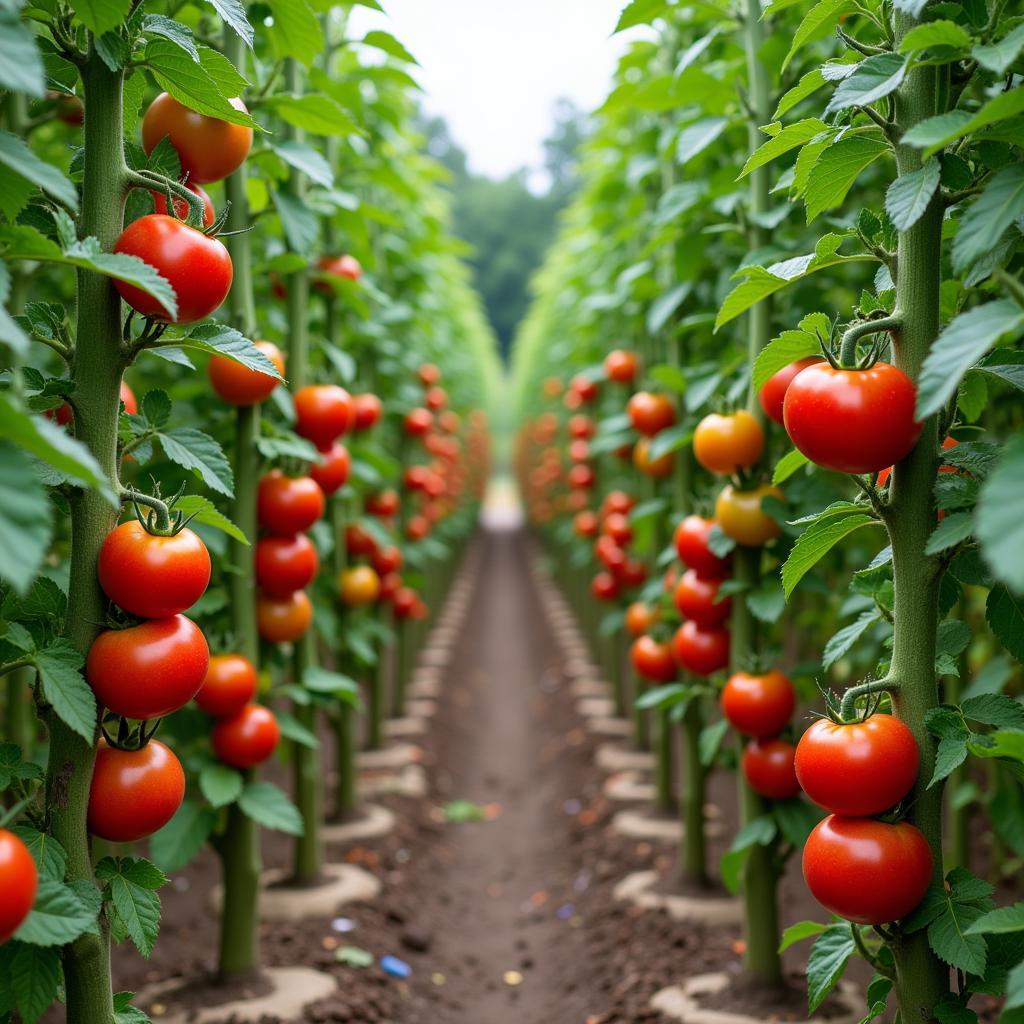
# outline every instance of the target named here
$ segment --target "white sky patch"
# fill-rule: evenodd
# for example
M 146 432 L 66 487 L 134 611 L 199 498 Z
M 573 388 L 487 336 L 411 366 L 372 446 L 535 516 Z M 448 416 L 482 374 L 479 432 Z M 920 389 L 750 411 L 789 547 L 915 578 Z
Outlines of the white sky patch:
M 357 38 L 373 27 L 393 33 L 420 62 L 412 71 L 424 89 L 424 108 L 445 118 L 456 142 L 467 151 L 472 171 L 502 178 L 522 167 L 537 169 L 543 162 L 542 142 L 552 128 L 552 109 L 555 99 L 565 95 L 589 112 L 604 100 L 617 59 L 632 33 L 610 36 L 626 0 L 382 0 L 387 16 L 356 6 L 349 29 Z

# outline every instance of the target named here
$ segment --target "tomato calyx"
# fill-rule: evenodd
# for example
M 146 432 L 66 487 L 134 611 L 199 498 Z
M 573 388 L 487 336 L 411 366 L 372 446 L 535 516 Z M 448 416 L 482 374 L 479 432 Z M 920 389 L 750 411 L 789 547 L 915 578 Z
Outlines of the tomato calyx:
M 159 485 L 155 486 L 156 495 L 147 495 L 132 488 L 125 488 L 121 496 L 122 502 L 131 502 L 138 522 L 149 533 L 155 536 L 175 536 L 187 527 L 194 519 L 197 513 L 187 515 L 173 507 L 184 494 L 186 485 L 184 483 L 173 496 L 165 501 L 159 494 Z M 149 511 L 144 515 L 142 511 L 143 506 Z
M 854 322 L 847 327 L 842 336 L 836 353 L 819 335 L 819 343 L 824 357 L 835 370 L 859 371 L 871 369 L 880 358 L 885 348 L 891 344 L 891 335 L 900 329 L 902 319 L 896 314 L 888 315 L 882 310 L 875 310 L 864 319 Z M 883 335 L 875 340 L 864 355 L 858 359 L 857 354 L 858 344 L 862 338 Z
M 146 721 L 139 721 L 137 727 L 133 726 L 131 720 L 121 716 L 108 715 L 106 720 L 102 722 L 100 726 L 102 737 L 110 747 L 127 752 L 133 752 L 143 749 L 156 733 L 163 719 L 157 718 Z M 112 737 L 107 727 L 109 722 L 116 717 L 117 723 L 117 738 Z
M 877 712 L 885 695 L 890 695 L 899 688 L 899 681 L 888 678 L 870 680 L 847 689 L 842 696 L 837 712 L 834 698 L 830 695 L 826 702 L 832 719 L 839 724 L 855 724 L 865 721 Z M 858 702 L 863 698 L 867 698 L 866 704 L 858 708 Z

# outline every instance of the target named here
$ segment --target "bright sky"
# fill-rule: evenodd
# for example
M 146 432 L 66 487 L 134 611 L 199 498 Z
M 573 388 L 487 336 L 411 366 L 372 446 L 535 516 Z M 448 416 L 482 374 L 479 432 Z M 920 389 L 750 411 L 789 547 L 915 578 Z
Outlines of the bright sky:
M 457 143 L 467 151 L 473 171 L 500 178 L 524 166 L 535 168 L 542 162 L 542 142 L 552 127 L 551 109 L 557 97 L 568 96 L 587 111 L 597 107 L 606 95 L 616 59 L 626 46 L 622 36 L 610 37 L 626 0 L 381 0 L 387 16 L 356 6 L 350 28 L 355 35 L 371 28 L 384 28 L 402 41 L 422 66 L 413 73 L 424 89 L 426 110 L 444 116 Z

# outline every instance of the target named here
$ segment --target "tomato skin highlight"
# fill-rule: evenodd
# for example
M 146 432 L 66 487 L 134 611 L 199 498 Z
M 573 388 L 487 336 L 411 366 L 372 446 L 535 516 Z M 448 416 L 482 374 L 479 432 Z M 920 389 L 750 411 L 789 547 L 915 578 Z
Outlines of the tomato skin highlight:
M 704 579 L 716 578 L 721 579 L 728 575 L 730 568 L 730 559 L 717 556 L 709 547 L 709 538 L 716 521 L 691 514 L 685 517 L 676 527 L 673 538 L 678 558 L 690 569 L 694 570 Z
M 215 354 L 209 361 L 207 371 L 211 385 L 218 397 L 229 404 L 237 406 L 248 406 L 260 403 L 268 398 L 281 382 L 272 376 L 251 369 L 225 356 Z M 284 357 L 279 348 L 271 342 L 260 340 L 253 344 L 268 358 L 283 377 L 285 370 Z
M 801 789 L 793 766 L 795 747 L 791 742 L 777 739 L 751 740 L 745 747 L 741 762 L 743 774 L 753 790 L 763 797 L 770 799 L 787 799 L 797 796 Z
M 211 572 L 210 556 L 204 542 L 188 527 L 171 536 L 151 535 L 136 519 L 119 525 L 106 536 L 100 550 L 97 569 L 101 588 L 114 603 L 134 615 L 149 619 L 168 618 L 191 607 L 204 593 L 209 583 Z
M 38 871 L 34 859 L 22 840 L 15 834 L 5 829 L 0 829 L 0 945 L 12 937 L 32 910 L 38 886 Z
M 780 425 L 784 425 L 783 406 L 785 395 L 790 384 L 797 374 L 809 366 L 822 361 L 821 357 L 811 356 L 800 359 L 777 371 L 763 386 L 758 395 L 759 404 L 767 416 Z
M 321 461 L 310 466 L 309 474 L 326 496 L 333 494 L 342 488 L 349 478 L 351 467 L 351 458 L 348 449 L 340 441 L 335 441 L 328 450 L 321 452 Z
M 826 363 L 808 367 L 795 377 L 786 393 L 784 404 L 785 428 L 795 446 L 815 464 L 838 472 L 857 474 L 877 473 L 902 460 L 914 448 L 923 426 L 914 419 L 916 388 L 908 376 L 892 364 L 877 362 L 867 370 L 838 370 Z
M 297 534 L 291 537 L 264 537 L 257 541 L 255 555 L 255 567 L 256 581 L 261 590 L 272 597 L 282 598 L 309 585 L 315 577 L 319 567 L 319 559 L 315 547 L 305 534 Z
M 927 841 L 916 827 L 906 822 L 889 824 L 870 818 L 851 818 L 829 815 L 814 828 L 805 844 L 802 861 L 805 881 L 813 896 L 829 911 L 859 924 L 881 924 L 905 917 L 919 905 L 930 885 L 933 860 Z
M 146 110 L 142 125 L 142 144 L 148 156 L 166 135 L 180 157 L 182 175 L 187 177 L 190 182 L 202 184 L 222 180 L 238 169 L 247 157 L 253 141 L 253 128 L 197 113 L 164 92 L 157 96 Z M 236 110 L 247 112 L 245 105 L 238 97 L 228 101 Z
M 796 770 L 802 786 L 812 800 L 834 814 L 851 817 L 865 817 L 881 814 L 898 804 L 914 786 L 918 775 L 920 756 L 913 734 L 903 722 L 891 715 L 877 712 L 862 722 L 840 724 L 820 718 L 802 735 L 797 747 Z
M 620 584 L 610 572 L 600 572 L 593 577 L 591 584 L 591 593 L 598 601 L 613 601 L 620 593 Z
M 298 590 L 280 599 L 261 593 L 257 598 L 257 620 L 258 632 L 263 639 L 273 643 L 292 642 L 304 635 L 312 623 L 313 607 L 308 595 L 304 591 Z
M 722 691 L 720 701 L 722 712 L 736 730 L 746 736 L 760 739 L 771 738 L 782 732 L 791 719 L 796 705 L 796 694 L 791 681 L 780 670 L 774 669 L 762 674 L 755 674 L 739 671 L 730 677 Z
M 778 522 L 762 509 L 761 502 L 764 497 L 771 497 L 784 502 L 784 494 L 779 488 L 763 484 L 751 490 L 739 490 L 729 484 L 720 492 L 715 505 L 715 516 L 722 530 L 738 544 L 749 547 L 759 547 L 778 537 L 782 530 Z
M 132 842 L 147 837 L 162 828 L 174 815 L 181 806 L 185 791 L 185 777 L 181 764 L 170 748 L 154 738 L 138 751 L 126 751 L 111 747 L 102 737 L 99 742 L 88 802 L 88 830 L 95 836 L 113 842 Z
M 195 696 L 208 671 L 209 652 L 206 640 L 198 626 L 184 615 L 178 614 L 167 618 L 148 620 L 127 629 L 102 631 L 88 650 L 85 675 L 100 703 L 110 711 L 128 718 L 143 720 L 161 717 L 180 708 Z
M 683 669 L 699 676 L 709 676 L 728 666 L 730 637 L 728 630 L 722 628 L 702 629 L 695 622 L 687 621 L 682 624 L 673 637 L 672 646 L 676 660 Z
M 258 704 L 248 704 L 233 717 L 220 720 L 214 725 L 211 735 L 211 741 L 215 753 L 220 760 L 233 767 L 244 770 L 266 761 L 273 753 L 280 741 L 280 729 L 276 718 L 270 709 Z
M 208 671 L 201 687 L 194 698 L 195 703 L 205 712 L 216 718 L 230 718 L 237 714 L 256 694 L 258 683 L 257 672 L 252 663 L 241 654 L 230 653 L 211 656 Z
M 287 477 L 278 470 L 273 470 L 260 479 L 257 495 L 257 514 L 260 525 L 270 533 L 277 536 L 289 536 L 306 531 L 323 515 L 325 507 L 324 493 L 312 477 Z
M 611 380 L 621 384 L 631 384 L 635 379 L 638 367 L 638 359 L 635 353 L 620 349 L 616 349 L 609 352 L 604 359 L 603 364 L 606 375 Z
M 713 628 L 726 622 L 731 612 L 731 598 L 727 597 L 716 603 L 716 598 L 721 581 L 717 579 L 704 579 L 693 569 L 688 569 L 683 575 L 676 586 L 674 596 L 676 607 L 682 616 L 695 622 L 702 628 Z
M 429 409 L 420 407 L 410 410 L 406 415 L 403 422 L 405 432 L 410 436 L 424 436 L 430 430 L 433 425 L 434 418 Z
M 135 256 L 154 267 L 170 284 L 177 298 L 177 314 L 173 317 L 157 299 L 134 285 L 115 279 L 114 284 L 124 301 L 142 315 L 177 324 L 192 323 L 207 318 L 221 306 L 230 290 L 233 274 L 232 260 L 223 243 L 172 217 L 162 214 L 149 214 L 139 218 L 124 229 L 114 245 L 114 252 Z

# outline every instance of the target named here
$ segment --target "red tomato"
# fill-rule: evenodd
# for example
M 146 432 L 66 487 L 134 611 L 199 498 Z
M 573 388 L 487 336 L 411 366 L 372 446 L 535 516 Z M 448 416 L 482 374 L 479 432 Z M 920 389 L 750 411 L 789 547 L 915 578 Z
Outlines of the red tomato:
M 211 656 L 207 673 L 202 685 L 193 700 L 205 712 L 216 718 L 230 718 L 237 714 L 256 694 L 258 682 L 256 669 L 250 661 L 241 654 L 231 653 Z
M 156 269 L 171 286 L 177 298 L 177 314 L 173 317 L 157 299 L 137 287 L 116 278 L 114 284 L 124 301 L 142 315 L 179 324 L 191 323 L 206 318 L 221 306 L 229 291 L 233 276 L 231 256 L 221 242 L 173 217 L 160 214 L 148 214 L 127 225 L 116 241 L 113 252 L 137 257 Z
M 370 429 L 378 423 L 383 413 L 383 403 L 377 395 L 372 393 L 364 393 L 353 396 L 354 420 L 353 430 L 364 431 Z
M 633 530 L 627 516 L 621 513 L 610 513 L 603 521 L 601 529 L 603 534 L 612 537 L 621 547 L 629 544 L 633 538 Z
M 570 436 L 576 439 L 585 440 L 593 438 L 596 433 L 596 425 L 590 417 L 582 414 L 572 416 L 568 423 L 568 431 Z
M 90 648 L 86 662 L 86 677 L 100 704 L 116 714 L 129 718 L 146 720 L 163 716 L 176 710 L 193 698 L 205 678 L 209 661 L 209 650 L 203 633 L 189 618 L 179 614 L 166 618 L 148 620 L 127 629 L 101 631 Z
M 404 430 L 410 436 L 424 436 L 431 428 L 433 424 L 433 414 L 426 408 L 414 408 L 407 413 L 404 420 Z
M 582 439 L 575 439 L 570 444 L 568 449 L 569 457 L 573 462 L 580 463 L 588 461 L 590 454 L 590 447 L 587 441 Z
M 597 397 L 599 390 L 597 382 L 582 374 L 578 374 L 571 379 L 569 387 L 571 391 L 578 396 L 582 403 L 588 403 L 592 401 Z
M 457 434 L 461 427 L 461 420 L 458 414 L 451 410 L 446 410 L 440 416 L 438 422 L 441 429 L 445 432 L 451 434 Z
M 635 353 L 619 349 L 615 349 L 608 353 L 605 358 L 603 364 L 606 375 L 610 380 L 623 384 L 631 384 L 636 376 L 638 365 L 638 360 Z
M 321 452 L 320 462 L 311 465 L 309 471 L 310 475 L 326 496 L 336 493 L 348 480 L 351 466 L 351 459 L 347 448 L 340 442 L 334 441 L 328 450 Z
M 767 416 L 780 425 L 784 425 L 783 410 L 783 404 L 786 392 L 791 382 L 799 372 L 809 366 L 822 361 L 821 357 L 811 356 L 800 359 L 777 371 L 763 386 L 758 396 L 760 405 Z
M 361 278 L 363 271 L 360 262 L 348 253 L 337 257 L 331 257 L 325 256 L 320 258 L 317 265 L 320 272 L 327 276 L 341 278 L 355 282 Z
M 720 492 L 715 505 L 715 516 L 722 530 L 739 545 L 753 547 L 759 547 L 776 538 L 782 532 L 779 523 L 762 508 L 762 500 L 767 496 L 784 502 L 784 494 L 779 488 L 764 484 L 749 490 L 739 490 L 729 484 Z
M 416 541 L 422 540 L 430 534 L 431 530 L 431 523 L 424 515 L 413 515 L 408 520 L 406 524 L 406 535 L 409 540 Z
M 709 546 L 711 531 L 715 524 L 715 519 L 706 519 L 696 515 L 689 515 L 678 524 L 674 533 L 674 543 L 679 559 L 689 568 L 694 570 L 703 578 L 723 578 L 728 575 L 730 566 L 729 559 L 716 556 Z
M 84 105 L 79 97 L 62 93 L 55 96 L 56 102 L 55 111 L 58 119 L 65 124 L 73 126 L 80 126 L 84 124 Z M 48 93 L 48 99 L 53 94 Z
M 695 622 L 687 621 L 680 626 L 673 638 L 673 650 L 679 665 L 687 671 L 700 676 L 709 676 L 726 667 L 729 660 L 729 649 L 730 639 L 728 630 L 720 628 L 702 630 Z
M 628 633 L 635 638 L 642 636 L 659 620 L 658 610 L 640 601 L 631 603 L 625 612 L 625 622 Z
M 625 552 L 617 542 L 611 537 L 606 535 L 599 538 L 595 543 L 594 549 L 596 557 L 606 568 L 613 571 L 621 568 L 624 564 L 627 556 Z
M 640 391 L 631 396 L 627 405 L 627 412 L 634 429 L 643 434 L 650 437 L 671 426 L 676 422 L 676 411 L 670 399 L 662 394 Z
M 424 397 L 425 402 L 428 408 L 433 411 L 438 411 L 444 408 L 448 400 L 447 392 L 441 386 L 435 386 L 428 389 Z
M 753 790 L 761 796 L 770 799 L 788 799 L 799 795 L 801 787 L 794 769 L 795 747 L 791 742 L 777 739 L 753 740 L 745 746 L 741 764 L 744 776 Z
M 893 467 L 890 466 L 880 472 L 877 478 L 877 484 L 879 487 L 884 486 L 889 479 L 891 475 Z M 959 442 L 951 436 L 947 436 L 942 444 L 942 450 L 947 451 L 956 446 Z M 957 471 L 953 466 L 945 465 L 939 465 L 938 473 L 952 473 Z M 940 518 L 943 516 L 940 511 Z
M 676 587 L 674 597 L 676 606 L 682 616 L 695 622 L 702 628 L 713 628 L 726 622 L 731 612 L 731 598 L 727 597 L 716 603 L 716 599 L 721 581 L 713 578 L 707 579 L 700 576 L 694 569 L 688 569 L 683 575 Z
M 933 862 L 930 849 L 922 833 L 910 823 L 887 824 L 870 818 L 846 818 L 831 814 L 818 824 L 807 839 L 803 852 L 803 872 L 806 883 L 813 896 L 830 912 L 860 924 L 880 924 L 900 919 L 916 909 L 930 885 Z
M 255 569 L 256 581 L 261 590 L 269 596 L 283 598 L 298 590 L 302 590 L 312 582 L 319 568 L 319 560 L 315 547 L 306 535 L 301 533 L 290 537 L 264 537 L 257 541 L 255 555 Z
M 403 474 L 403 485 L 408 490 L 419 491 L 425 489 L 426 482 L 430 472 L 426 466 L 422 465 L 413 465 L 406 468 Z
M 588 489 L 592 488 L 596 481 L 596 476 L 591 466 L 584 464 L 576 464 L 569 471 L 566 478 L 570 488 Z
M 612 513 L 628 514 L 636 504 L 635 499 L 628 494 L 622 491 L 610 491 L 602 501 L 601 510 L 602 519 Z
M 38 885 L 38 872 L 34 859 L 21 839 L 13 833 L 5 829 L 0 829 L 0 945 L 12 937 L 32 910 Z
M 379 599 L 383 602 L 393 602 L 397 593 L 402 586 L 402 577 L 397 573 L 389 573 L 381 577 L 380 586 Z
M 378 518 L 388 518 L 397 514 L 400 506 L 400 500 L 397 491 L 388 489 L 368 496 L 365 501 L 366 512 Z
M 618 596 L 620 588 L 615 576 L 608 572 L 601 572 L 593 577 L 591 584 L 591 590 L 592 594 L 597 600 L 604 601 L 609 601 L 613 600 Z
M 907 795 L 917 780 L 919 765 L 919 752 L 914 736 L 905 724 L 890 714 L 875 713 L 862 722 L 841 724 L 818 718 L 802 736 L 797 747 L 796 768 L 801 784 L 811 799 L 833 813 L 853 817 L 865 817 L 881 814 L 894 806 Z
M 338 581 L 339 591 L 342 602 L 349 607 L 363 607 L 373 603 L 377 600 L 380 590 L 380 580 L 378 574 L 372 567 L 363 565 L 346 568 L 339 574 Z
M 790 721 L 796 705 L 796 697 L 792 682 L 780 671 L 775 669 L 759 675 L 745 672 L 736 672 L 729 678 L 721 694 L 721 705 L 723 713 L 733 727 L 742 734 L 756 738 L 769 738 L 778 735 Z
M 164 137 L 168 137 L 180 157 L 182 175 L 195 184 L 222 180 L 238 169 L 247 157 L 252 144 L 253 132 L 251 128 L 198 113 L 185 106 L 165 92 L 156 97 L 145 113 L 142 126 L 142 143 L 148 155 Z M 240 99 L 234 98 L 228 101 L 237 110 L 245 112 L 247 108 Z
M 744 409 L 729 415 L 710 414 L 702 419 L 695 430 L 693 442 L 694 455 L 698 462 L 712 473 L 723 475 L 731 475 L 756 464 L 764 449 L 764 431 L 757 419 Z
M 587 538 L 595 536 L 598 532 L 599 524 L 597 516 L 592 511 L 582 510 L 574 518 L 574 530 L 577 536 Z
M 260 636 L 265 640 L 272 643 L 292 642 L 304 635 L 312 623 L 313 607 L 308 595 L 304 591 L 298 590 L 283 598 L 275 598 L 261 593 L 257 598 L 257 625 Z
M 346 549 L 349 557 L 358 557 L 372 555 L 377 548 L 377 544 L 373 536 L 357 523 L 352 523 L 346 527 Z
M 100 550 L 97 566 L 100 584 L 107 596 L 123 609 L 142 618 L 166 618 L 191 607 L 205 592 L 211 576 L 211 560 L 205 544 L 192 530 L 185 527 L 172 536 L 151 535 L 136 519 L 119 525 L 106 536 Z
M 673 681 L 678 676 L 678 667 L 674 658 L 671 644 L 660 642 L 648 635 L 641 635 L 634 640 L 630 649 L 631 662 L 637 674 L 646 681 L 665 683 Z
M 218 721 L 212 729 L 211 740 L 214 752 L 219 759 L 230 766 L 243 770 L 251 768 L 265 761 L 272 755 L 280 740 L 280 728 L 272 710 L 257 704 L 247 704 L 235 716 Z
M 267 399 L 281 382 L 272 376 L 250 368 L 224 355 L 213 355 L 208 363 L 208 375 L 211 385 L 218 396 L 227 403 L 238 406 L 254 405 Z M 277 346 L 267 341 L 255 341 L 255 345 L 270 361 L 283 377 L 285 368 L 284 357 Z
M 426 388 L 438 384 L 441 378 L 441 371 L 435 364 L 429 363 L 425 363 L 420 365 L 417 371 L 417 375 L 422 385 Z
M 903 459 L 913 449 L 923 426 L 914 419 L 916 388 L 910 378 L 895 366 L 879 361 L 867 370 L 838 370 L 824 362 L 802 371 L 791 383 L 784 400 L 785 427 L 795 446 L 814 463 L 839 472 L 859 474 L 878 473 Z
M 187 182 L 186 187 L 201 199 L 203 207 L 202 227 L 210 227 L 215 221 L 215 210 L 211 199 L 207 192 L 198 184 Z M 172 203 L 174 214 L 178 219 L 186 220 L 190 213 L 190 205 L 186 200 L 179 198 L 173 198 Z M 160 214 L 168 213 L 165 193 L 154 191 L 152 195 L 154 204 L 154 212 Z
M 270 533 L 279 536 L 291 536 L 306 530 L 322 517 L 325 507 L 324 493 L 312 477 L 287 477 L 278 470 L 273 470 L 261 478 L 258 486 L 257 501 L 257 514 L 260 525 Z
M 322 451 L 329 449 L 332 443 L 351 428 L 354 420 L 353 400 L 345 389 L 336 385 L 311 385 L 300 388 L 294 395 L 296 416 L 295 433 L 311 441 Z
M 667 452 L 654 459 L 650 458 L 650 438 L 644 437 L 637 441 L 633 450 L 633 459 L 634 465 L 639 472 L 655 479 L 663 479 L 671 474 L 674 466 L 674 458 L 672 452 Z
M 639 587 L 646 581 L 648 574 L 647 566 L 640 559 L 627 557 L 623 564 L 615 574 L 617 579 L 624 587 L 631 588 Z
M 113 748 L 102 737 L 99 742 L 88 802 L 87 825 L 90 833 L 111 842 L 133 842 L 149 836 L 167 824 L 181 806 L 185 791 L 185 776 L 180 763 L 170 748 L 154 738 L 139 750 L 129 751 Z
M 385 548 L 381 548 L 374 552 L 371 559 L 373 567 L 379 576 L 384 576 L 392 573 L 396 573 L 402 568 L 404 559 L 401 551 L 395 544 Z
M 129 414 L 134 415 L 138 413 L 138 406 L 136 398 L 132 390 L 128 384 L 122 380 L 119 393 L 120 400 L 124 406 L 124 411 Z
M 413 617 L 418 596 L 414 590 L 408 587 L 402 586 L 395 592 L 392 603 L 395 616 L 399 619 L 405 619 Z

